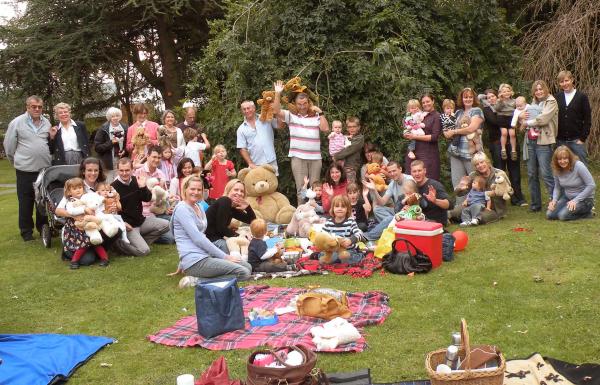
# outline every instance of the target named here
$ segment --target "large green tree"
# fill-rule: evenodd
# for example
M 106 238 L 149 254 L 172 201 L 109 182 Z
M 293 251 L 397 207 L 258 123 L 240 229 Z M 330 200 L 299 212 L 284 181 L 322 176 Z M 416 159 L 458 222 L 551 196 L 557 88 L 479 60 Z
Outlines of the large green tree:
M 272 81 L 300 75 L 308 86 L 319 95 L 321 107 L 330 119 L 342 119 L 349 115 L 359 115 L 368 140 L 379 144 L 390 158 L 399 158 L 404 146 L 399 128 L 407 100 L 428 91 L 439 98 L 451 97 L 464 86 L 481 88 L 518 78 L 518 50 L 510 43 L 516 32 L 505 20 L 504 12 L 495 1 L 483 0 L 462 1 L 426 0 L 379 0 L 275 1 L 227 1 L 225 19 L 212 22 L 212 38 L 202 59 L 195 63 L 190 88 L 191 96 L 204 95 L 207 99 L 203 114 L 212 141 L 225 143 L 231 150 L 235 148 L 235 131 L 240 122 L 239 103 L 245 99 L 258 99 L 262 90 L 272 88 Z M 277 139 L 278 158 L 283 162 L 287 153 L 287 137 L 284 129 Z M 283 183 L 288 187 L 291 180 L 288 167 L 283 167 Z

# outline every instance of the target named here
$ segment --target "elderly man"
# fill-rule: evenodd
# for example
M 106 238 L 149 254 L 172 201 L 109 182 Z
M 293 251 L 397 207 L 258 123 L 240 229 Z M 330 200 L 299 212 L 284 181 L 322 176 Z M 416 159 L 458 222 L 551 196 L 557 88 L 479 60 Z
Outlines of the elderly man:
M 277 119 L 264 122 L 259 119 L 256 113 L 256 108 L 253 101 L 247 100 L 242 102 L 240 107 L 244 120 L 237 130 L 237 146 L 243 159 L 250 168 L 254 168 L 261 165 L 269 164 L 274 167 L 277 176 L 278 174 L 278 168 L 274 146 L 274 128 L 278 128 Z
M 327 120 L 323 114 L 321 109 L 311 104 L 309 97 L 306 93 L 299 93 L 295 96 L 294 103 L 297 110 L 297 115 L 281 108 L 280 99 L 280 95 L 284 87 L 282 81 L 276 81 L 274 85 L 275 96 L 273 106 L 273 111 L 278 118 L 288 124 L 290 133 L 290 143 L 288 156 L 291 158 L 291 166 L 297 190 L 297 196 L 298 204 L 302 204 L 302 199 L 301 192 L 305 177 L 308 177 L 311 185 L 320 178 L 322 164 L 320 142 L 320 131 L 329 132 L 329 125 Z
M 35 195 L 33 185 L 42 169 L 51 165 L 51 158 L 48 142 L 56 136 L 56 129 L 51 129 L 51 123 L 42 115 L 43 107 L 43 102 L 40 97 L 33 95 L 26 99 L 26 112 L 12 120 L 9 124 L 4 140 L 4 146 L 7 157 L 16 170 L 16 183 L 19 208 L 19 225 L 21 236 L 25 242 L 33 240 L 33 211 L 35 204 Z M 35 226 L 40 233 L 43 225 L 47 222 L 47 218 L 37 210 Z
M 203 127 L 196 122 L 197 108 L 195 107 L 185 107 L 184 110 L 185 115 L 184 116 L 184 121 L 180 123 L 177 127 L 183 132 L 188 128 L 192 128 L 198 130 L 198 142 L 206 144 L 206 150 L 210 149 L 210 143 L 205 132 Z

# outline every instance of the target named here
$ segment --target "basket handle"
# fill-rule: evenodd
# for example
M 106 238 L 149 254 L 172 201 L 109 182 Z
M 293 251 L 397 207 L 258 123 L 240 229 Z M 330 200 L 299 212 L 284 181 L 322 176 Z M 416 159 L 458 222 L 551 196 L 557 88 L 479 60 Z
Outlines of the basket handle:
M 466 320 L 463 317 L 461 320 L 461 332 L 462 344 L 465 351 L 465 356 L 463 369 L 467 371 L 470 371 L 471 367 L 470 360 L 470 347 L 471 349 L 470 343 Z
M 271 353 L 274 357 L 276 361 L 286 367 L 290 367 L 292 366 L 287 364 L 282 360 L 277 353 L 278 352 L 283 349 L 276 350 L 271 348 Z M 296 351 L 300 353 L 303 359 L 303 363 L 307 363 L 307 357 L 305 353 L 295 345 L 290 345 L 289 348 Z

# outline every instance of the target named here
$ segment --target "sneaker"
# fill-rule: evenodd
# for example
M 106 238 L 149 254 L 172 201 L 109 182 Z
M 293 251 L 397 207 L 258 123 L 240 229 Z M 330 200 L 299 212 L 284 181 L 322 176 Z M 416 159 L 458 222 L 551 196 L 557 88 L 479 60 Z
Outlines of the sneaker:
M 471 224 L 471 222 L 464 221 L 460 223 L 459 226 L 463 227 L 470 226 Z
M 109 264 L 109 260 L 101 260 L 99 264 L 99 266 L 103 267 L 107 267 Z
M 479 224 L 479 219 L 475 218 L 469 223 L 474 226 L 480 225 Z
M 507 158 L 507 152 L 504 148 L 502 151 L 501 149 L 501 159 L 503 160 L 507 160 L 508 156 Z
M 178 287 L 181 289 L 188 287 L 192 287 L 196 286 L 199 281 L 198 277 L 186 276 L 179 281 Z
M 527 207 L 528 205 L 529 204 L 525 201 L 523 201 L 519 203 L 519 206 L 522 207 Z
M 517 161 L 517 152 L 515 151 L 511 151 L 511 160 L 513 161 Z
M 78 262 L 71 262 L 70 265 L 70 269 L 74 270 L 75 269 L 79 269 L 80 266 Z

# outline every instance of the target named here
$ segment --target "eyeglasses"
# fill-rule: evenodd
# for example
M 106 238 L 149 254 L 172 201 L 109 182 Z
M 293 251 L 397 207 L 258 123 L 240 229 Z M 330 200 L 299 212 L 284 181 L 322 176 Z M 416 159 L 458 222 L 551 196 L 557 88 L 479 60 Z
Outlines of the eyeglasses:
M 34 110 L 41 110 L 43 109 L 43 105 L 29 105 L 30 108 Z

